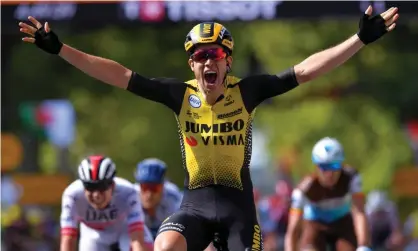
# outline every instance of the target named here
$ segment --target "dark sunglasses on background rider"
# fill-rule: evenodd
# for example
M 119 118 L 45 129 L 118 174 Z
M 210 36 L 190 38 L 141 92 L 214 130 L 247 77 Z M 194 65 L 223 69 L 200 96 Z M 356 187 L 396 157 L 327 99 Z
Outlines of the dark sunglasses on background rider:
M 219 60 L 224 59 L 227 57 L 227 53 L 221 48 L 211 48 L 209 49 L 199 49 L 194 52 L 191 56 L 191 59 L 198 62 L 202 62 L 208 60 L 208 59 L 215 60 Z
M 84 189 L 90 192 L 98 191 L 99 192 L 103 192 L 107 190 L 112 186 L 113 182 L 114 181 L 111 181 L 107 182 L 96 182 L 98 183 L 90 182 L 83 182 Z

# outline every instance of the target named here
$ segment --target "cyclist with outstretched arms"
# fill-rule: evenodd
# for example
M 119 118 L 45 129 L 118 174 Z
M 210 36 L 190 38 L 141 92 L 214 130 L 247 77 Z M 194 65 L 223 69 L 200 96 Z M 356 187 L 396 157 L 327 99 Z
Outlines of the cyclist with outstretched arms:
M 358 33 L 336 46 L 314 54 L 298 64 L 278 74 L 265 74 L 252 76 L 242 79 L 230 75 L 233 63 L 232 55 L 234 47 L 234 41 L 230 32 L 221 23 L 205 22 L 197 25 L 187 34 L 184 46 L 189 58 L 188 63 L 196 78 L 186 82 L 169 79 L 150 79 L 128 69 L 114 61 L 87 54 L 62 43 L 51 29 L 48 23 L 42 24 L 32 17 L 28 17 L 33 26 L 20 22 L 21 31 L 30 35 L 22 40 L 34 44 L 41 49 L 52 54 L 57 54 L 68 62 L 89 75 L 104 82 L 127 90 L 141 97 L 164 104 L 174 112 L 178 122 L 184 168 L 186 172 L 184 196 L 180 210 L 168 218 L 161 226 L 155 244 L 155 250 L 173 251 L 202 250 L 213 240 L 215 233 L 223 239 L 229 250 L 238 251 L 248 248 L 255 250 L 262 250 L 262 241 L 254 204 L 252 183 L 249 170 L 251 155 L 251 144 L 252 122 L 257 106 L 265 100 L 285 93 L 304 83 L 316 78 L 332 70 L 345 62 L 367 44 L 371 43 L 395 28 L 395 22 L 398 18 L 397 8 L 391 8 L 380 15 L 371 16 L 372 10 L 370 6 L 361 19 Z
M 126 180 L 121 178 L 115 177 L 116 171 L 116 166 L 110 158 L 103 156 L 90 156 L 81 162 L 78 168 L 78 172 L 79 178 L 67 187 L 63 193 L 62 199 L 61 224 L 61 240 L 60 251 L 151 251 L 153 248 L 153 239 L 151 233 L 144 224 L 144 217 L 141 205 L 136 191 L 133 184 Z M 77 236 L 80 232 L 79 248 L 77 250 Z
M 154 238 L 156 237 L 159 228 L 162 222 L 168 217 L 174 213 L 179 209 L 183 197 L 182 193 L 176 185 L 166 179 L 166 173 L 167 167 L 165 163 L 158 159 L 150 158 L 139 162 L 134 173 L 134 177 L 136 182 L 135 187 L 138 190 L 141 202 L 145 215 L 145 224 L 150 230 Z
M 285 251 L 292 251 L 301 250 L 320 251 L 327 250 L 327 247 L 331 247 L 331 250 L 346 251 L 371 251 L 368 232 L 369 231 L 364 207 L 365 201 L 362 191 L 362 183 L 361 178 L 355 169 L 343 164 L 344 158 L 344 153 L 341 144 L 335 139 L 327 137 L 317 142 L 312 151 L 312 160 L 316 167 L 316 172 L 304 178 L 293 192 L 288 227 L 285 239 Z M 301 230 L 301 234 L 300 243 L 297 242 Z

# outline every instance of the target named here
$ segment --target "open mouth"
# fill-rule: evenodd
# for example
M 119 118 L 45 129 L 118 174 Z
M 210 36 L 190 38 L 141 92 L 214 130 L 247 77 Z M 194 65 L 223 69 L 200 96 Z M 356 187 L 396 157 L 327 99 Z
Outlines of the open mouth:
M 208 71 L 204 73 L 204 78 L 207 83 L 211 84 L 215 84 L 217 79 L 217 72 L 213 71 Z

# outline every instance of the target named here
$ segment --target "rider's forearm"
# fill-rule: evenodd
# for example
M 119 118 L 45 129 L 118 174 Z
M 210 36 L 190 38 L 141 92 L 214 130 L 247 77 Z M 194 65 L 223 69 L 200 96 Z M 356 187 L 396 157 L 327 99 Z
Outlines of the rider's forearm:
M 353 216 L 355 231 L 357 238 L 358 246 L 369 246 L 369 230 L 368 223 L 366 215 L 362 212 L 360 214 L 360 212 L 353 215 Z
M 285 251 L 296 251 L 297 249 L 297 235 L 294 233 L 287 233 L 285 236 Z
M 119 87 L 125 89 L 127 88 L 130 77 L 133 72 L 115 61 L 91 55 L 83 52 L 64 44 L 59 54 L 59 56 L 77 68 L 84 72 L 90 76 L 108 84 Z
M 76 239 L 69 236 L 63 236 L 61 239 L 60 247 L 60 251 L 75 251 L 76 249 Z
M 131 250 L 134 251 L 152 251 L 152 247 L 148 246 L 144 239 L 144 232 L 142 231 L 134 231 L 130 233 L 131 245 Z
M 145 247 L 147 246 L 141 244 L 141 243 L 134 241 L 136 242 L 131 242 L 131 245 L 130 250 L 135 251 L 153 251 L 147 248 L 149 247 Z
M 361 49 L 364 45 L 360 40 L 357 35 L 354 35 L 340 44 L 333 47 L 320 52 L 314 54 L 295 66 L 295 70 L 296 76 L 298 83 L 303 83 L 309 81 L 330 71 L 339 66 L 345 62 Z

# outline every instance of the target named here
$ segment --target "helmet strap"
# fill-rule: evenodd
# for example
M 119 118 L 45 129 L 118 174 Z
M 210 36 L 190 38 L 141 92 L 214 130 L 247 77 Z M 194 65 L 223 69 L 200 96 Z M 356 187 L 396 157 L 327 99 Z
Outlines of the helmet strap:
M 226 81 L 228 74 L 232 72 L 232 70 L 230 66 L 230 65 L 226 59 L 225 58 L 226 62 L 226 66 L 227 68 L 226 73 L 223 80 L 224 87 L 226 87 L 227 84 Z

